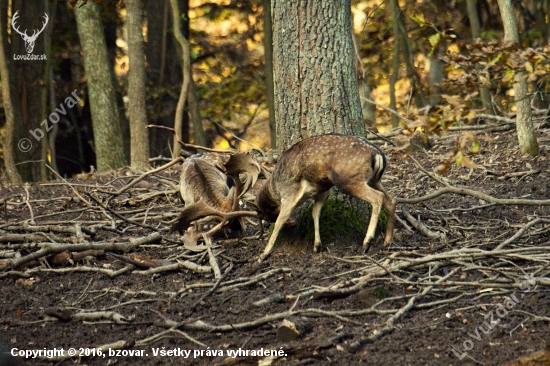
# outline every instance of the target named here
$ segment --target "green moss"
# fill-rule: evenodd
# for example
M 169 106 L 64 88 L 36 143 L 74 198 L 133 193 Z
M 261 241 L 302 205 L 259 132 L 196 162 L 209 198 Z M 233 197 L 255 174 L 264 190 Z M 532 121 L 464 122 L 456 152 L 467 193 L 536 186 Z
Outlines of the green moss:
M 366 233 L 370 216 L 371 207 L 369 205 L 369 211 L 368 215 L 364 215 L 358 210 L 345 205 L 341 200 L 335 197 L 330 197 L 323 206 L 320 218 L 320 232 L 321 240 L 324 245 L 339 240 L 362 242 Z M 313 201 L 309 201 L 301 207 L 295 217 L 296 221 L 296 226 L 292 227 L 283 227 L 278 238 L 277 242 L 293 244 L 304 244 L 310 247 L 314 240 L 314 228 L 312 216 Z M 387 214 L 382 210 L 377 226 L 377 232 L 382 232 L 385 228 L 387 221 Z M 273 229 L 273 224 L 270 229 L 270 236 Z
M 385 289 L 381 286 L 377 287 L 373 290 L 374 295 L 376 295 L 380 300 L 386 297 Z

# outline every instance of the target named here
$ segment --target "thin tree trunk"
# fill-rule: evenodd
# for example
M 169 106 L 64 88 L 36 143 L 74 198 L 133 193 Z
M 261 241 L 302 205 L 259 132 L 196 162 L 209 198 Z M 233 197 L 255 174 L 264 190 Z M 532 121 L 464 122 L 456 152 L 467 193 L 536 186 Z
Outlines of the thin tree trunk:
M 269 116 L 269 123 L 271 143 L 271 149 L 277 149 L 275 110 L 274 84 L 273 77 L 273 30 L 271 8 L 271 0 L 263 0 L 264 16 L 264 46 L 265 68 L 265 78 L 267 94 L 267 100 Z
M 394 6 L 396 6 L 397 16 L 394 20 L 397 24 L 401 40 L 401 48 L 403 53 L 408 75 L 411 81 L 411 86 L 414 93 L 415 104 L 419 109 L 424 107 L 427 105 L 427 101 L 423 91 L 419 76 L 414 65 L 414 55 L 411 43 L 408 36 L 402 11 L 396 1 Z
M 143 12 L 141 0 L 126 0 L 128 45 L 129 70 L 128 83 L 129 110 L 130 130 L 130 165 L 133 169 L 140 170 L 146 170 L 148 167 L 149 150 L 148 131 L 146 127 L 147 123 L 147 112 L 145 104 L 146 100 L 145 83 L 146 82 L 144 44 L 142 31 L 143 23 Z
M 356 72 L 358 83 L 358 89 L 360 100 L 362 117 L 367 127 L 374 127 L 376 123 L 375 112 L 375 107 L 365 99 L 372 99 L 372 89 L 365 77 L 365 71 L 359 50 L 359 42 L 354 32 L 353 21 L 352 26 L 351 33 L 355 58 Z
M 191 77 L 190 58 L 190 51 L 188 42 L 182 34 L 180 26 L 180 13 L 177 0 L 170 0 L 173 17 L 173 29 L 175 37 L 182 49 L 182 65 L 183 79 L 182 86 L 176 109 L 174 128 L 176 132 L 174 137 L 173 152 L 172 157 L 178 157 L 181 151 L 181 147 L 178 142 L 181 137 L 182 122 L 185 105 Z
M 3 104 L 6 121 L 6 126 L 5 135 L 3 141 L 3 150 L 4 162 L 8 179 L 11 183 L 16 184 L 22 183 L 22 179 L 18 172 L 15 164 L 14 151 L 15 123 L 10 87 L 9 72 L 6 56 L 7 53 L 5 47 L 8 44 L 5 41 L 7 27 L 4 22 L 6 18 L 2 15 L 0 18 L 0 74 Z M 27 148 L 25 146 L 21 146 L 21 142 L 19 142 L 19 148 Z M 23 145 L 27 142 L 26 141 L 23 142 Z
M 51 82 L 52 60 L 51 55 L 53 27 L 46 27 L 44 34 L 44 38 L 46 59 L 43 78 L 43 83 L 44 87 L 42 90 L 41 100 L 42 110 L 42 120 L 45 120 L 48 116 L 48 110 L 54 110 L 55 108 L 51 108 L 51 104 L 48 95 L 51 89 Z M 52 130 L 46 137 L 41 140 L 41 154 L 40 175 L 41 181 L 47 181 L 51 172 L 46 169 L 46 163 L 48 162 L 54 171 L 58 172 L 55 159 L 55 149 L 50 149 L 52 136 L 54 139 L 58 129 L 58 125 L 57 123 L 53 125 Z M 57 5 L 57 0 L 54 0 L 52 8 L 50 8 L 50 0 L 44 0 L 45 6 L 45 12 L 50 15 L 49 23 L 55 24 Z M 50 157 L 50 161 L 48 161 L 48 156 Z
M 98 6 L 93 2 L 89 2 L 84 6 L 76 6 L 75 11 L 78 32 L 84 57 L 84 62 L 94 134 L 94 142 L 98 171 L 103 171 L 115 169 L 125 165 L 122 131 L 120 127 L 119 114 L 116 101 L 115 89 L 112 78 L 105 40 L 101 23 Z
M 375 109 L 372 104 L 366 101 L 366 99 L 372 100 L 372 89 L 368 82 L 363 78 L 358 81 L 358 89 L 360 97 L 362 115 L 366 125 L 373 128 L 376 124 Z
M 467 10 L 470 23 L 471 27 L 472 37 L 474 39 L 481 39 L 481 27 L 479 19 L 479 15 L 477 9 L 477 0 L 467 0 Z M 493 106 L 492 105 L 490 92 L 488 87 L 484 85 L 480 85 L 479 88 L 480 98 L 484 109 L 487 114 L 494 114 Z
M 518 71 L 515 76 L 514 83 L 514 96 L 516 103 L 517 110 L 516 121 L 516 128 L 520 150 L 522 154 L 534 156 L 539 154 L 540 150 L 534 131 L 532 120 L 532 113 L 529 100 L 527 83 L 524 77 L 524 72 Z M 500 10 L 505 32 L 504 40 L 519 43 L 520 40 L 517 25 L 511 0 L 498 0 Z
M 392 73 L 390 77 L 389 84 L 390 102 L 390 106 L 393 110 L 397 110 L 396 98 L 395 91 L 396 84 L 398 79 L 399 67 L 400 66 L 399 57 L 400 45 L 398 24 L 396 20 L 399 15 L 399 9 L 398 5 L 397 0 L 391 0 L 390 3 L 391 13 L 393 21 L 393 25 L 392 25 L 394 37 L 394 44 L 392 62 Z M 391 118 L 392 127 L 397 127 L 399 123 L 399 117 L 392 113 Z
M 45 166 L 41 145 L 50 132 L 42 123 L 43 107 L 41 100 L 43 90 L 44 62 L 36 61 L 12 60 L 9 67 L 12 74 L 14 84 L 11 92 L 15 121 L 15 141 L 21 141 L 21 139 L 31 139 L 33 146 L 29 151 L 15 151 L 15 160 L 18 164 L 18 170 L 24 181 L 39 181 L 41 177 L 40 169 Z M 44 33 L 48 27 L 53 27 L 50 19 L 43 29 L 46 22 L 45 13 L 45 1 L 36 1 L 31 7 L 21 0 L 12 0 L 12 16 L 17 10 L 19 17 L 16 22 L 22 32 L 27 29 L 29 34 L 44 29 L 36 39 L 31 53 L 37 55 L 45 54 Z M 11 33 L 11 57 L 15 54 L 19 55 L 28 53 L 21 35 L 12 28 Z M 30 131 L 34 131 L 37 137 L 32 137 Z M 50 127 L 54 124 L 48 120 Z
M 188 92 L 189 94 L 187 100 L 189 118 L 191 122 L 193 131 L 194 144 L 202 146 L 207 146 L 207 143 L 200 113 L 200 110 L 198 100 L 198 96 L 195 83 L 192 76 L 192 74 L 190 71 L 189 88 Z

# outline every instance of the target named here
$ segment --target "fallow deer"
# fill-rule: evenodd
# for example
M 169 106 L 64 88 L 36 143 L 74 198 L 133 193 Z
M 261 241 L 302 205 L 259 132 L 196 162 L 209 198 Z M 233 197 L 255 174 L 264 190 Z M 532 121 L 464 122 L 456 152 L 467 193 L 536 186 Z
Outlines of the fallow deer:
M 199 207 L 201 213 L 206 208 L 211 208 L 213 213 L 206 216 L 222 217 L 229 212 L 239 210 L 238 200 L 256 181 L 261 170 L 260 166 L 250 153 L 232 152 L 227 155 L 212 154 L 210 153 L 193 155 L 183 163 L 180 181 L 180 194 L 185 203 L 185 208 L 170 232 L 177 231 L 181 234 L 190 226 L 186 219 L 196 215 L 195 207 Z M 189 233 L 191 243 L 203 234 L 201 232 Z M 244 231 L 244 224 L 241 220 L 241 227 Z M 239 177 L 242 173 L 244 181 Z M 204 215 L 199 218 L 207 217 Z
M 334 134 L 328 134 L 309 138 L 297 143 L 284 152 L 280 158 L 273 173 L 256 198 L 255 205 L 260 217 L 270 221 L 275 221 L 274 229 L 263 253 L 260 257 L 260 262 L 270 254 L 282 226 L 289 218 L 298 205 L 311 198 L 315 199 L 312 213 L 315 233 L 314 249 L 316 253 L 321 245 L 319 230 L 319 218 L 322 206 L 328 196 L 329 189 L 334 186 L 343 193 L 370 202 L 372 209 L 368 229 L 362 245 L 366 251 L 374 235 L 381 208 L 385 207 L 388 216 L 385 239 L 385 246 L 392 242 L 395 214 L 395 200 L 385 192 L 380 183 L 381 179 L 386 167 L 386 158 L 382 151 L 364 138 Z

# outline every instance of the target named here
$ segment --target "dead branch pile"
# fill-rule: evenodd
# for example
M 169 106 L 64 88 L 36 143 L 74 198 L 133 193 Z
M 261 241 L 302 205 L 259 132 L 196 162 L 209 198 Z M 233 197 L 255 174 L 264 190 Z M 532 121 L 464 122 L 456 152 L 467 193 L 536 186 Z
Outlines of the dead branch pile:
M 46 183 L 42 187 L 54 186 L 58 195 L 51 197 L 32 197 L 37 190 L 27 186 L 15 189 L 0 199 L 4 219 L 0 226 L 0 278 L 12 278 L 18 281 L 31 281 L 36 274 L 87 272 L 111 277 L 139 275 L 148 276 L 190 271 L 199 276 L 214 274 L 212 282 L 187 283 L 177 291 L 149 291 L 110 289 L 105 291 L 141 295 L 128 303 L 187 298 L 192 290 L 201 291 L 201 297 L 189 303 L 189 313 L 185 318 L 171 319 L 159 313 L 155 325 L 160 329 L 156 335 L 136 340 L 125 339 L 106 345 L 89 345 L 98 349 L 138 347 L 151 344 L 164 337 L 183 337 L 201 347 L 208 346 L 189 334 L 233 332 L 277 325 L 298 334 L 311 329 L 300 321 L 324 317 L 334 318 L 340 322 L 363 327 L 363 335 L 350 341 L 347 348 L 353 351 L 390 333 L 409 312 L 438 308 L 448 308 L 448 317 L 460 317 L 463 310 L 474 307 L 488 313 L 504 306 L 507 312 L 521 312 L 514 307 L 525 297 L 550 287 L 550 198 L 515 197 L 511 188 L 508 195 L 459 184 L 491 178 L 514 187 L 523 180 L 534 179 L 543 172 L 537 169 L 510 171 L 502 169 L 516 158 L 504 156 L 497 167 L 496 161 L 476 161 L 480 168 L 458 177 L 442 178 L 414 160 L 403 168 L 394 168 L 396 177 L 387 182 L 398 203 L 398 237 L 390 251 L 374 255 L 338 256 L 323 254 L 325 265 L 345 261 L 350 269 L 325 277 L 331 285 L 312 284 L 294 293 L 276 293 L 255 302 L 253 306 L 266 308 L 265 316 L 238 323 L 218 324 L 192 317 L 193 312 L 210 298 L 245 289 L 250 291 L 295 272 L 293 268 L 274 268 L 243 276 L 234 276 L 234 269 L 244 263 L 236 260 L 220 245 L 224 240 L 204 236 L 205 246 L 186 248 L 168 233 L 181 207 L 178 195 L 178 172 L 170 174 L 165 171 L 183 160 L 178 158 L 161 167 L 142 174 L 95 177 L 95 184 L 82 181 Z M 136 316 L 115 310 L 129 304 L 123 303 L 114 307 L 74 312 L 66 308 L 45 309 L 45 322 L 72 320 L 83 322 L 101 321 L 116 324 L 130 324 Z M 514 222 L 498 217 L 489 220 L 483 212 L 496 207 L 514 210 L 530 208 Z M 154 247 L 181 247 L 179 254 L 164 258 L 147 256 L 147 249 Z M 413 234 L 425 236 L 426 248 L 411 248 L 400 242 L 400 238 Z M 352 306 L 343 310 L 331 310 L 325 306 L 327 298 L 332 302 L 349 301 Z M 392 286 L 406 288 L 406 294 L 390 297 L 384 296 L 384 290 Z M 272 303 L 287 303 L 287 311 L 269 312 Z M 547 316 L 524 313 L 532 321 L 550 321 Z M 74 305 L 90 293 L 86 287 Z M 101 265 L 97 258 L 110 260 L 110 266 Z M 334 341 L 339 342 L 354 336 L 345 335 Z M 480 219 L 465 215 L 478 212 Z M 430 152 L 432 160 L 436 163 L 435 152 Z M 377 321 L 372 323 L 372 315 L 378 315 Z M 294 352 L 303 352 L 295 345 Z M 293 353 L 292 346 L 285 351 Z

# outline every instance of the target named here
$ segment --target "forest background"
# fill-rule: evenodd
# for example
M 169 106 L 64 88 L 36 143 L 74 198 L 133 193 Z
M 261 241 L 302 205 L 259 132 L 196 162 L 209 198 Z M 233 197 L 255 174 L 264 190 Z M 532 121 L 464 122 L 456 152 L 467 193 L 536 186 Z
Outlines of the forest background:
M 153 124 L 176 128 L 182 141 L 205 146 L 269 149 L 275 139 L 274 115 L 269 108 L 278 102 L 273 99 L 272 65 L 271 26 L 264 26 L 271 21 L 270 1 L 240 0 L 119 1 L 112 0 L 84 3 L 73 1 L 46 0 L 34 2 L 32 7 L 22 0 L 2 0 L 0 10 L 3 56 L 3 107 L 0 111 L 0 133 L 3 138 L 2 181 L 42 181 L 89 171 L 112 169 L 126 165 L 144 169 L 144 161 L 153 164 L 180 152 L 170 131 L 149 128 L 147 140 L 131 140 L 132 123 Z M 356 68 L 363 118 L 370 130 L 382 132 L 397 127 L 405 136 L 403 151 L 410 147 L 409 139 L 419 133 L 444 133 L 451 126 L 482 123 L 516 115 L 516 100 L 527 102 L 535 118 L 546 118 L 548 78 L 549 1 L 499 1 L 512 4 L 520 36 L 520 44 L 506 40 L 499 4 L 496 0 L 438 1 L 353 1 L 351 7 Z M 452 162 L 469 167 L 475 166 L 467 156 L 477 152 L 480 144 L 466 132 L 440 167 L 443 172 Z M 29 54 L 21 32 L 26 28 L 28 33 L 42 29 L 30 54 L 45 55 L 43 61 L 17 59 L 16 55 Z M 136 71 L 133 85 L 129 58 L 132 52 L 144 53 L 146 62 L 134 68 L 143 68 L 143 75 Z M 74 91 L 79 105 L 51 118 L 56 108 L 61 108 Z M 517 98 L 513 86 L 520 78 L 528 87 L 524 96 Z M 105 115 L 93 117 L 93 102 Z M 537 155 L 539 146 L 532 146 L 523 153 Z M 96 51 L 87 61 L 85 47 Z M 400 119 L 384 106 L 397 111 L 406 118 Z M 133 158 L 133 151 L 143 151 L 145 156 Z M 133 51 L 131 44 L 142 44 L 142 50 Z M 184 42 L 178 42 L 176 29 L 180 31 Z M 85 71 L 85 63 L 90 62 L 89 75 Z M 11 163 L 18 174 L 10 174 Z

